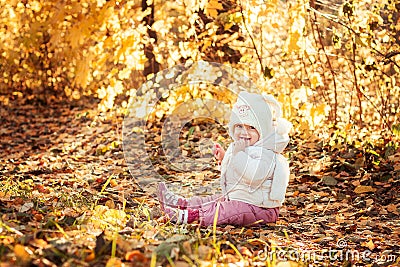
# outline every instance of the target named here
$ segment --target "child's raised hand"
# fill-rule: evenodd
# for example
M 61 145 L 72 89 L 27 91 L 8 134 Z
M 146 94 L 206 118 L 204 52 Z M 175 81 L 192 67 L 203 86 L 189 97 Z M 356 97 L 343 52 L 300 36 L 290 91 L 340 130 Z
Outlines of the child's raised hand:
M 225 153 L 225 151 L 219 143 L 215 143 L 212 149 L 212 151 L 214 155 L 218 162 L 219 163 L 223 160 Z
M 238 152 L 243 151 L 244 151 L 247 145 L 247 142 L 243 140 L 239 139 L 241 140 L 238 140 L 234 142 L 233 155 L 236 155 Z

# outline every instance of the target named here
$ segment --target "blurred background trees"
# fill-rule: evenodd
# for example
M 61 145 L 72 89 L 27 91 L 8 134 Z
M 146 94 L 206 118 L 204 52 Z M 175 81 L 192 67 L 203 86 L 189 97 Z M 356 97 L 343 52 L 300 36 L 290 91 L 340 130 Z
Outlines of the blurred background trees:
M 352 129 L 361 133 L 372 129 L 391 133 L 399 133 L 400 29 L 400 3 L 389 0 L 290 0 L 286 1 L 270 0 L 181 0 L 175 1 L 147 0 L 82 0 L 23 0 L 0 0 L 0 103 L 7 104 L 11 98 L 39 99 L 46 100 L 66 97 L 77 100 L 83 96 L 93 96 L 99 99 L 99 109 L 106 110 L 114 108 L 118 105 L 125 105 L 130 97 L 136 97 L 136 89 L 153 73 L 187 62 L 202 60 L 228 64 L 248 75 L 263 91 L 276 95 L 285 106 L 285 114 L 293 121 L 300 132 L 305 134 L 330 127 L 346 132 Z

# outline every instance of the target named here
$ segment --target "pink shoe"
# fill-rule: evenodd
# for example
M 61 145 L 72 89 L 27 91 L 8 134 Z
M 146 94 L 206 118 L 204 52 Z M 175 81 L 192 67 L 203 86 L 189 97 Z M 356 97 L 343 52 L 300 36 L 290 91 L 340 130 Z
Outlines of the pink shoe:
M 165 210 L 166 215 L 168 216 L 171 221 L 176 223 L 179 224 L 188 224 L 198 220 L 199 218 L 199 210 L 187 208 L 188 209 L 171 208 L 167 207 Z
M 161 205 L 162 210 L 165 210 L 166 208 L 167 207 L 185 209 L 188 205 L 188 200 L 168 190 L 165 184 L 165 183 L 162 182 L 158 184 L 158 188 L 157 193 L 158 199 Z

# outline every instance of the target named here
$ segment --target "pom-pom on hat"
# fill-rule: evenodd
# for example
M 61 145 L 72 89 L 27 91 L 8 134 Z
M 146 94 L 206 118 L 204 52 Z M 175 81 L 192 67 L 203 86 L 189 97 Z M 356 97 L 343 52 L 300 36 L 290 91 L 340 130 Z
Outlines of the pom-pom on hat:
M 251 93 L 244 91 L 239 93 L 237 101 L 234 105 L 232 111 L 230 121 L 228 125 L 231 137 L 233 137 L 234 126 L 237 124 L 244 124 L 252 126 L 257 130 L 260 135 L 260 140 L 275 132 L 281 135 L 288 134 L 291 128 L 291 123 L 281 117 L 282 113 L 281 107 L 277 100 L 271 95 L 264 95 Z

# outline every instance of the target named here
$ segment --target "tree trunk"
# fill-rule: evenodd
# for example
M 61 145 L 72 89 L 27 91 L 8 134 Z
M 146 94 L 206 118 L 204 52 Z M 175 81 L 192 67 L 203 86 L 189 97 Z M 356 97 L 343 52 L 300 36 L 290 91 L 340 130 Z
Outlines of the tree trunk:
M 154 53 L 152 44 L 147 44 L 144 48 L 146 59 L 147 57 L 148 61 L 145 65 L 143 72 L 144 76 L 148 77 L 146 76 L 152 73 L 157 73 L 160 69 L 160 65 L 156 60 Z M 157 43 L 157 36 L 155 31 L 151 29 L 152 26 L 154 22 L 154 0 L 152 1 L 150 5 L 148 5 L 148 1 L 144 0 L 142 0 L 142 11 L 144 11 L 149 8 L 151 9 L 151 13 L 147 16 L 142 19 L 147 27 L 147 32 L 150 38 L 153 38 Z

